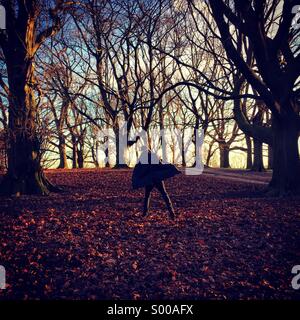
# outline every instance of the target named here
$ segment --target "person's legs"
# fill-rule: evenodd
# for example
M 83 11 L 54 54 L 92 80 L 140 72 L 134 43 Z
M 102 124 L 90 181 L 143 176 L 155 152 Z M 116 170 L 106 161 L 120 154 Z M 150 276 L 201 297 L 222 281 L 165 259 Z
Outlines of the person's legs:
M 145 188 L 145 196 L 144 201 L 143 216 L 146 216 L 148 213 L 150 202 L 151 192 L 154 186 L 152 185 L 147 185 Z
M 167 192 L 163 181 L 160 181 L 156 183 L 155 186 L 159 191 L 161 194 L 167 206 L 169 213 L 170 218 L 173 219 L 175 218 L 175 214 L 174 209 L 171 202 L 170 198 Z

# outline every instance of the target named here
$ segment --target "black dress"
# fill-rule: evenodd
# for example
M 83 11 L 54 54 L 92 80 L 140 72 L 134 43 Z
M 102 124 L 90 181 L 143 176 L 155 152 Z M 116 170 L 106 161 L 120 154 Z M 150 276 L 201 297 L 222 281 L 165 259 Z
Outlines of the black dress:
M 153 189 L 156 188 L 161 194 L 165 202 L 168 209 L 170 218 L 174 220 L 175 218 L 175 214 L 174 209 L 169 196 L 166 190 L 163 180 L 174 176 L 181 173 L 174 165 L 170 164 L 164 164 L 159 160 L 157 156 L 149 151 L 145 151 L 140 158 L 138 164 L 135 166 L 132 177 L 132 185 L 134 189 L 145 187 L 145 195 L 144 202 L 143 215 L 147 216 L 150 204 L 150 196 Z
M 157 156 L 149 151 L 148 154 L 148 164 L 144 164 L 140 162 L 142 155 L 140 158 L 134 169 L 132 177 L 132 185 L 133 189 L 136 189 L 148 186 L 154 185 L 157 183 L 181 173 L 174 165 L 170 164 L 164 164 L 158 160 Z

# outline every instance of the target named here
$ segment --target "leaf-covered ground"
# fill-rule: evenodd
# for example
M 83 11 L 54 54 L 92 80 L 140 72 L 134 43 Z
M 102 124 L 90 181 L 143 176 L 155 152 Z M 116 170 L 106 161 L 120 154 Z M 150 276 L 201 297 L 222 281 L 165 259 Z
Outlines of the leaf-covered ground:
M 130 184 L 131 170 L 77 170 L 48 172 L 49 179 L 65 187 L 65 192 L 44 197 L 29 196 L 16 199 L 0 198 L 0 264 L 5 266 L 7 273 L 7 289 L 0 291 L 0 299 L 237 299 L 267 299 L 271 298 L 300 299 L 300 292 L 291 289 L 292 266 L 300 263 L 300 198 L 281 199 L 264 198 L 259 194 L 264 186 L 225 180 L 208 176 L 178 176 L 169 180 L 166 184 L 179 216 L 175 222 L 169 220 L 160 196 L 156 193 L 152 196 L 152 209 L 149 217 L 142 219 L 140 209 L 142 204 L 143 190 L 133 191 Z

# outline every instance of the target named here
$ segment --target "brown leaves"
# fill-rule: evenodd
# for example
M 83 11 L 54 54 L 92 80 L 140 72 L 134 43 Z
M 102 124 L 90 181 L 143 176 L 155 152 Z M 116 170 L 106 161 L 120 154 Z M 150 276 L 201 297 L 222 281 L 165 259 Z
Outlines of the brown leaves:
M 132 264 L 132 268 L 136 271 L 138 268 L 138 262 L 136 261 L 135 260 Z
M 107 260 L 105 260 L 105 264 L 111 267 L 115 265 L 117 263 L 116 259 L 111 258 Z
M 48 197 L 22 197 L 13 202 L 9 199 L 0 199 L 0 262 L 6 266 L 9 286 L 6 291 L 0 291 L 0 297 L 25 299 L 44 298 L 81 299 L 169 299 L 288 298 L 296 298 L 297 293 L 290 290 L 290 268 L 299 262 L 300 228 L 297 218 L 300 206 L 300 199 L 265 199 L 249 193 L 249 185 L 201 176 L 195 177 L 179 176 L 167 182 L 167 188 L 174 203 L 175 209 L 180 215 L 175 222 L 171 222 L 159 194 L 153 193 L 150 216 L 144 219 L 141 215 L 143 191 L 132 191 L 130 185 L 131 172 L 122 170 L 110 171 L 79 170 L 71 171 L 50 172 L 51 179 L 55 183 L 66 186 L 67 192 L 60 194 L 52 194 Z

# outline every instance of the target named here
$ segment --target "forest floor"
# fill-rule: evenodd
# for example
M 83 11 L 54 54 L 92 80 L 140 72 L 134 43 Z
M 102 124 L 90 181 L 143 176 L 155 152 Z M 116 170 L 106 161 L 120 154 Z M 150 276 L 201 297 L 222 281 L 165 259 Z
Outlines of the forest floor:
M 292 289 L 292 266 L 300 264 L 300 198 L 264 198 L 262 191 L 270 177 L 269 173 L 254 175 L 230 170 L 206 172 L 199 176 L 187 176 L 183 174 L 167 180 L 166 185 L 178 214 L 175 222 L 169 220 L 159 194 L 153 193 L 150 215 L 145 218 L 141 217 L 143 190 L 132 191 L 131 186 L 131 170 L 58 170 L 48 171 L 47 175 L 51 180 L 64 188 L 64 192 L 43 197 L 25 196 L 18 198 L 0 198 L 0 264 L 6 268 L 7 290 L 0 290 L 0 299 L 280 299 L 300 299 L 300 292 Z

